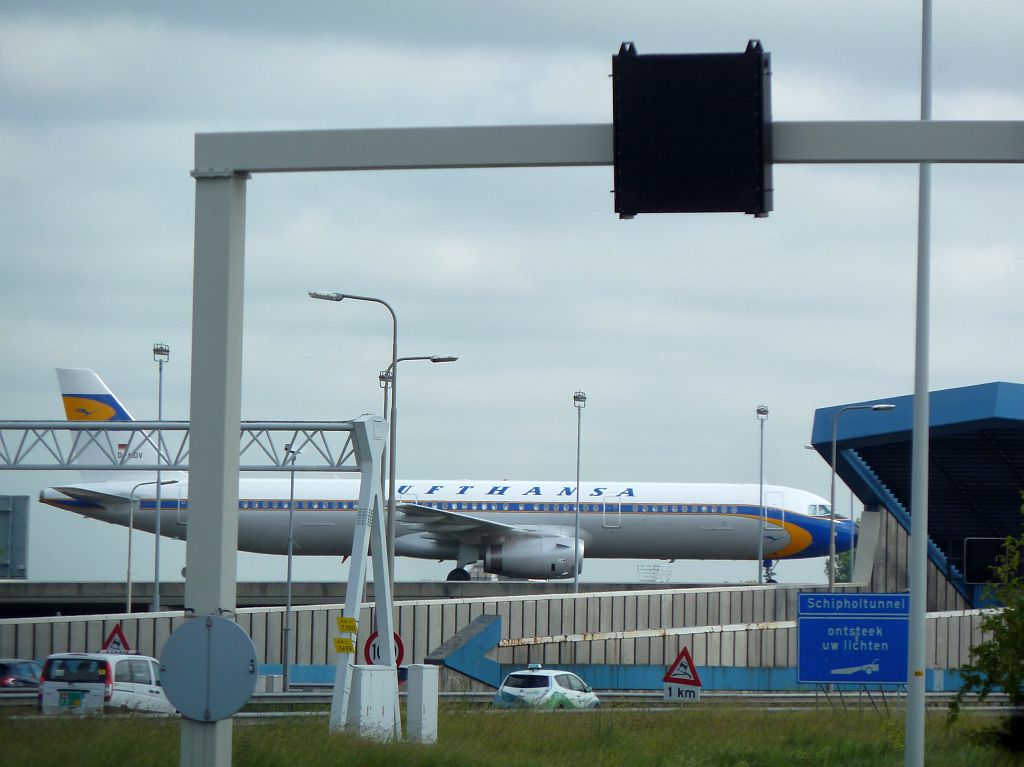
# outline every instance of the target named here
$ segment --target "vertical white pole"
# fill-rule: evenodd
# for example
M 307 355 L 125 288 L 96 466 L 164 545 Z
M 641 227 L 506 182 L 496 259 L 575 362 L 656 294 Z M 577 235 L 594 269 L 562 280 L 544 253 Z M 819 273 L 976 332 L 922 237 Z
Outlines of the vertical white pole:
M 132 586 L 132 575 L 131 571 L 132 563 L 132 548 L 133 526 L 135 503 L 133 489 L 133 494 L 130 498 L 128 535 L 127 556 L 126 589 L 126 603 L 125 612 L 130 615 L 132 608 L 132 600 L 131 596 Z
M 186 615 L 234 617 L 236 597 L 239 443 L 244 274 L 245 206 L 246 177 L 234 174 L 197 174 L 193 295 L 190 454 L 190 505 L 187 529 L 185 607 Z M 232 719 L 206 723 L 182 719 L 180 764 L 184 767 L 230 767 L 232 752 Z
M 163 446 L 162 431 L 157 430 L 157 465 L 155 494 L 156 502 L 155 512 L 154 567 L 154 581 L 152 603 L 152 612 L 160 612 L 160 557 L 162 494 L 161 472 L 162 450 Z M 158 361 L 158 421 L 162 421 L 163 359 Z
M 920 767 L 924 764 L 925 711 L 925 642 L 927 599 L 928 484 L 929 452 L 929 368 L 930 196 L 931 165 L 923 162 L 919 170 L 919 203 L 915 359 L 914 415 L 913 420 L 910 558 L 909 570 L 910 602 L 908 664 L 908 706 L 905 729 L 905 766 Z M 932 0 L 922 1 L 921 121 L 931 120 Z
M 293 444 L 285 445 L 286 452 L 285 460 L 291 462 L 290 479 L 287 553 L 286 582 L 286 594 L 285 617 L 283 629 L 284 640 L 282 650 L 283 676 L 283 691 L 288 692 L 290 688 L 290 669 L 292 614 L 292 590 L 294 543 L 295 470 L 294 465 L 299 451 L 292 450 Z M 293 440 L 298 437 L 295 433 Z
M 762 404 L 756 411 L 760 425 L 760 449 L 759 472 L 759 495 L 760 515 L 758 529 L 758 584 L 763 586 L 764 578 L 764 532 L 766 524 L 766 509 L 764 493 L 764 427 L 768 412 L 768 408 Z

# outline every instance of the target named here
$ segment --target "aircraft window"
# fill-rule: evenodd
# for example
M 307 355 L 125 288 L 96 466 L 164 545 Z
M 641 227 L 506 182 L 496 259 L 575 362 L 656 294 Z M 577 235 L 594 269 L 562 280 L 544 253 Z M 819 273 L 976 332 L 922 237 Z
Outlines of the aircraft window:
M 825 517 L 830 516 L 830 507 L 825 504 L 812 504 L 808 506 L 808 513 L 810 516 L 821 517 Z

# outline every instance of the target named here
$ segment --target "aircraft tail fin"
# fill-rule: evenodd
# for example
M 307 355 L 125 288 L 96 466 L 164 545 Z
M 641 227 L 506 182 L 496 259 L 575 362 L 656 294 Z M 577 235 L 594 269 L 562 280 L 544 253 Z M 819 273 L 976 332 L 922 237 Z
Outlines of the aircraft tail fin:
M 85 368 L 57 368 L 56 371 L 66 417 L 69 422 L 130 422 L 135 420 L 117 397 L 93 370 Z M 140 432 L 95 431 L 91 432 L 79 432 L 75 439 L 74 458 L 73 462 L 93 466 L 106 466 L 119 462 L 125 464 L 151 464 L 156 462 L 155 445 Z M 109 474 L 104 471 L 81 471 L 83 479 L 91 480 Z
M 56 368 L 65 413 L 68 421 L 130 421 L 135 420 L 97 374 L 89 368 Z

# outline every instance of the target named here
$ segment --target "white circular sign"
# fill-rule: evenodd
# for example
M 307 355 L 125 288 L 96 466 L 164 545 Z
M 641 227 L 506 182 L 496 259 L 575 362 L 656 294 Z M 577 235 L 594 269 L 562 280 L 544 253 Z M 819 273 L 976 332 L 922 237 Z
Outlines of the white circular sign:
M 374 631 L 369 637 L 364 647 L 364 658 L 367 664 L 372 665 L 384 665 L 383 656 L 383 649 L 380 644 L 377 630 Z M 396 631 L 393 635 L 394 639 L 393 646 L 396 666 L 400 666 L 404 658 L 404 646 L 400 637 Z

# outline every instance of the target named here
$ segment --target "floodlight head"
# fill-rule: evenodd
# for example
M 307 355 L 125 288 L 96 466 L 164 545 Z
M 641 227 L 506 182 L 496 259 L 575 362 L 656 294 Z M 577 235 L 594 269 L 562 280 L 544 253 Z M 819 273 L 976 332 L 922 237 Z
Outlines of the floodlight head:
M 155 343 L 153 347 L 153 360 L 159 362 L 167 362 L 169 359 L 169 345 L 162 343 Z
M 330 293 L 315 291 L 308 291 L 308 295 L 312 298 L 321 300 L 338 301 L 343 300 L 346 296 L 340 293 Z
M 587 398 L 585 393 L 581 391 L 576 391 L 573 396 L 574 406 L 580 409 L 584 408 L 586 403 Z
M 756 408 L 756 414 L 758 418 L 767 418 L 769 411 L 768 407 L 762 404 Z

